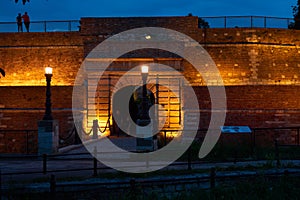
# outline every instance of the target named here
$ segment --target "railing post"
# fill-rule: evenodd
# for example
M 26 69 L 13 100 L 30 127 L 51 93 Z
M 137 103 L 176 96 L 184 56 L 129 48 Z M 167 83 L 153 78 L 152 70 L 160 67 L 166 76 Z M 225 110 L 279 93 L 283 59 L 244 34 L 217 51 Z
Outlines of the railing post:
M 56 191 L 56 182 L 55 175 L 51 175 L 50 178 L 50 193 L 51 199 L 55 199 Z
M 250 16 L 250 22 L 251 24 L 250 25 L 252 29 L 253 27 L 253 16 Z
M 216 170 L 213 166 L 213 168 L 211 168 L 210 173 L 210 187 L 211 189 L 215 188 L 215 182 L 216 174 Z
M 155 87 L 156 89 L 155 93 L 156 93 L 155 103 L 158 105 L 159 105 L 159 76 L 157 73 L 156 78 L 156 83 Z M 159 130 L 158 129 L 159 113 L 159 107 L 157 106 L 154 108 L 156 108 L 155 113 L 156 118 L 156 122 L 155 131 Z
M 297 131 L 297 145 L 299 145 L 299 143 L 300 137 L 299 139 L 300 135 L 300 128 L 298 128 Z
M 267 28 L 267 19 L 268 18 L 264 17 L 264 28 Z
M 47 32 L 47 23 L 48 22 L 44 21 L 44 32 Z
M 29 147 L 28 149 L 29 145 L 29 133 L 28 132 L 30 131 L 26 131 L 26 154 L 29 154 Z
M 43 154 L 43 174 L 46 174 L 47 172 L 47 154 Z
M 225 15 L 224 20 L 224 28 L 227 28 L 227 17 Z
M 168 131 L 164 130 L 164 137 L 165 147 L 167 144 L 167 132 Z
M 111 84 L 112 86 L 111 81 L 111 77 L 109 73 L 108 78 L 108 102 L 109 100 L 108 105 L 109 103 L 108 108 L 108 117 L 109 127 L 109 131 L 111 128 L 111 124 L 110 120 L 111 116 Z
M 98 174 L 97 173 L 97 148 L 95 145 L 94 150 L 93 155 L 94 153 L 93 162 L 93 175 L 95 178 Z
M 70 33 L 71 31 L 71 21 L 68 21 L 68 27 Z
M 131 179 L 130 182 L 130 194 L 133 196 L 129 196 L 133 199 L 136 199 L 136 194 L 137 196 L 136 191 L 136 183 L 135 179 Z
M 0 168 L 0 200 L 2 199 L 2 173 Z
M 278 167 L 280 167 L 280 163 L 279 152 L 279 148 L 277 139 L 275 139 L 275 151 L 276 165 Z
M 188 150 L 188 170 L 191 170 L 192 169 L 191 164 L 191 147 L 189 147 Z

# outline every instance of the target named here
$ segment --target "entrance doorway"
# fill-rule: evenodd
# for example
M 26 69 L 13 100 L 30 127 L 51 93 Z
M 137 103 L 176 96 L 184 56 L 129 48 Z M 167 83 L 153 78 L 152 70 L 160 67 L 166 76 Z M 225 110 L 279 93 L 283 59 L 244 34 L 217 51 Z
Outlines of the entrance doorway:
M 136 124 L 137 121 L 141 111 L 142 91 L 142 87 L 130 86 L 126 86 L 115 93 L 113 97 L 113 102 L 112 106 L 113 114 L 118 115 L 118 116 L 113 116 L 112 132 L 111 135 L 114 136 L 129 136 L 127 133 L 135 132 L 135 126 L 130 126 L 130 122 L 129 124 L 130 117 L 135 124 Z M 148 104 L 149 109 L 155 102 L 155 97 L 152 91 L 148 89 L 147 90 Z M 129 101 L 129 105 L 124 105 L 125 101 L 124 102 L 124 97 L 128 95 L 126 94 L 132 94 Z M 130 114 L 129 116 L 125 114 L 124 114 L 127 108 L 128 109 Z M 118 125 L 115 120 L 116 117 L 119 119 L 118 122 L 120 126 L 120 127 Z M 119 128 L 123 127 L 123 129 Z

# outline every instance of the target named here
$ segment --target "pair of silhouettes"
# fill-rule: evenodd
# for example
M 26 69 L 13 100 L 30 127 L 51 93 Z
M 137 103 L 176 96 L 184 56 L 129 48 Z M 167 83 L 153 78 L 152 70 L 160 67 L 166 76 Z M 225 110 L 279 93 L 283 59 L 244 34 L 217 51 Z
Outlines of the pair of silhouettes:
M 28 15 L 26 11 L 23 16 L 22 16 L 20 12 L 16 18 L 17 23 L 18 27 L 18 32 L 23 32 L 23 28 L 22 21 L 24 22 L 25 27 L 27 31 L 28 32 L 29 32 L 30 20 L 29 16 Z

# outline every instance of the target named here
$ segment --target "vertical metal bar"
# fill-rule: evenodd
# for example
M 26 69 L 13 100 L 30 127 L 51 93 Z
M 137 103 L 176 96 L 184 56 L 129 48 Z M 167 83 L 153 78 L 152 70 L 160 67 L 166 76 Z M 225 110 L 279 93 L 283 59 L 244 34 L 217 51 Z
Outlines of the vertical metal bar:
M 156 95 L 155 104 L 158 105 L 154 108 L 156 108 L 155 113 L 156 111 L 155 115 L 156 113 L 156 128 L 155 126 L 156 131 L 158 131 L 159 117 L 159 106 L 158 108 L 159 102 L 159 77 L 157 73 L 156 80 Z
M 299 145 L 300 135 L 300 128 L 297 128 L 297 145 Z
M 132 196 L 130 196 L 134 199 L 136 199 L 136 183 L 135 179 L 131 179 L 130 182 L 130 192 Z
M 216 174 L 216 170 L 213 166 L 213 168 L 211 168 L 210 173 L 210 187 L 211 189 L 215 188 L 215 182 Z
M 111 98 L 112 100 L 110 88 L 111 86 L 111 78 L 109 73 L 108 78 L 108 123 L 110 132 L 111 134 L 111 121 L 110 123 L 111 119 L 110 121 L 111 117 L 110 119 L 111 113 Z
M 251 25 L 250 25 L 252 29 L 253 27 L 253 16 L 250 16 L 250 21 Z
M 275 139 L 275 151 L 276 165 L 278 167 L 280 167 L 280 163 L 279 152 L 279 148 L 277 139 Z
M 182 100 L 182 96 L 181 91 L 182 93 L 181 89 L 183 82 L 182 83 L 181 79 L 179 79 L 179 85 L 178 83 L 179 91 L 179 106 L 178 113 L 179 111 L 178 115 L 179 114 L 178 118 L 179 116 L 179 126 L 181 123 L 181 116 L 182 118 L 181 113 L 181 108 Z
M 268 18 L 264 17 L 264 28 L 267 28 L 267 19 Z
M 68 21 L 68 29 L 70 33 L 71 31 L 71 21 Z
M 48 22 L 44 21 L 44 32 L 47 32 L 47 23 Z
M 224 20 L 224 28 L 227 28 L 227 17 L 225 15 Z
M 0 168 L 0 200 L 2 199 L 2 173 Z
M 43 174 L 46 174 L 47 172 L 47 154 L 43 154 Z
M 171 102 L 170 93 L 170 78 L 168 78 L 168 126 L 169 128 L 171 123 L 170 120 L 170 105 L 171 107 L 170 100 Z
M 191 164 L 191 147 L 189 147 L 188 150 L 187 154 L 188 152 L 188 170 L 191 170 L 192 169 Z
M 51 199 L 55 199 L 56 191 L 56 182 L 55 175 L 51 175 L 50 178 L 50 191 Z
M 97 148 L 95 145 L 94 150 L 93 155 L 94 153 L 93 162 L 93 176 L 96 177 L 97 175 L 97 158 L 96 160 L 97 156 Z
M 254 128 L 252 132 L 251 130 L 250 137 L 250 141 L 251 143 L 250 142 L 251 148 L 251 156 L 253 159 L 254 155 L 254 138 L 255 130 Z
M 28 134 L 29 131 L 27 129 L 26 134 L 26 154 L 29 154 L 29 149 L 28 151 L 29 143 L 29 135 L 28 137 L 29 132 Z
M 167 132 L 166 134 L 167 130 L 164 130 L 164 143 L 166 147 L 167 143 Z

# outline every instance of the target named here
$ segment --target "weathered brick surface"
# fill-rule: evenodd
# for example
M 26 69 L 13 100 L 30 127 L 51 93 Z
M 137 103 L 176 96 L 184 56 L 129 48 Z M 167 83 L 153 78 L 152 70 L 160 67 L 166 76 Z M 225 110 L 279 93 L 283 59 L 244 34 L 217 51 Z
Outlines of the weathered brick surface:
M 78 33 L 0 33 L 0 61 L 1 59 L 0 67 L 6 71 L 6 77 L 0 80 L 0 84 L 3 86 L 30 86 L 34 85 L 41 86 L 45 85 L 44 67 L 53 66 L 53 76 L 52 85 L 73 85 L 76 74 L 83 60 L 83 46 L 82 39 Z
M 31 86 L 33 87 L 26 86 L 28 87 L 0 87 L 0 92 L 1 96 L 0 101 L 2 117 L 0 117 L 0 121 L 1 129 L 12 130 L 37 130 L 37 121 L 42 120 L 45 110 L 45 97 L 46 87 Z M 52 96 L 51 95 L 52 104 L 53 118 L 59 120 L 60 124 L 60 132 L 62 137 L 67 135 L 72 127 L 72 93 L 73 87 L 61 86 L 54 86 L 51 88 Z
M 85 57 L 94 47 L 107 38 L 113 35 L 129 29 L 150 26 L 170 28 L 186 34 L 196 40 L 205 48 L 216 64 L 226 87 L 228 111 L 227 112 L 226 125 L 247 125 L 253 128 L 258 127 L 274 127 L 299 125 L 300 117 L 300 69 L 299 49 L 300 43 L 299 30 L 269 29 L 243 29 L 239 28 L 223 29 L 197 29 L 198 19 L 194 17 L 149 17 L 144 18 L 82 18 L 82 31 L 71 33 L 0 33 L 0 67 L 6 71 L 6 77 L 0 79 L 0 129 L 36 129 L 38 120 L 42 119 L 44 112 L 45 84 L 44 67 L 51 65 L 53 69 L 52 90 L 53 116 L 60 121 L 60 131 L 62 137 L 66 136 L 72 125 L 71 98 L 73 85 L 77 72 Z M 210 102 L 208 93 L 203 85 L 210 84 L 220 84 L 211 79 L 209 83 L 204 82 L 199 73 L 186 60 L 176 62 L 182 64 L 178 68 L 193 85 L 198 96 L 201 113 L 200 129 L 207 127 L 210 121 Z M 123 56 L 129 58 L 147 55 L 148 58 L 163 58 L 178 57 L 162 51 L 151 51 L 143 50 L 129 53 Z M 129 65 L 125 62 L 111 64 L 109 73 L 113 74 L 130 69 L 135 66 L 136 60 Z M 173 61 L 157 61 L 166 64 Z M 189 98 L 185 96 L 185 102 Z M 128 67 L 123 70 L 122 67 Z

